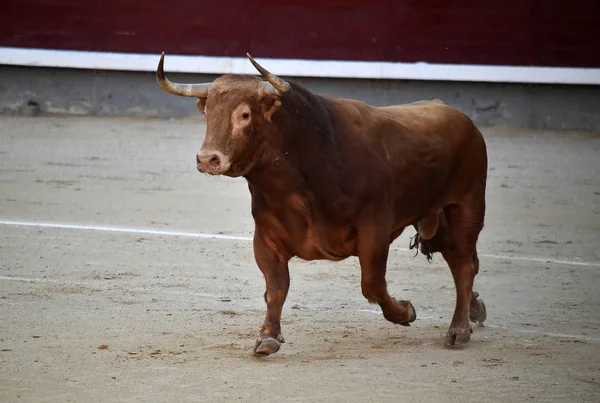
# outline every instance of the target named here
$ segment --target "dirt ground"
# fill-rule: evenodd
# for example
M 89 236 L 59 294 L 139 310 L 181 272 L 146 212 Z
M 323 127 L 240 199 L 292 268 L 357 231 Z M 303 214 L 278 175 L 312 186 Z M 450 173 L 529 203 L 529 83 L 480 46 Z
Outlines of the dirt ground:
M 482 269 L 475 283 L 488 308 L 487 326 L 477 328 L 466 348 L 443 349 L 443 338 L 454 307 L 454 289 L 449 270 L 437 255 L 432 263 L 406 250 L 411 229 L 393 244 L 388 273 L 390 294 L 413 301 L 418 318 L 409 329 L 386 322 L 378 310 L 361 296 L 359 270 L 356 258 L 337 263 L 293 261 L 291 290 L 283 314 L 283 333 L 287 341 L 279 353 L 264 359 L 251 358 L 251 349 L 265 312 L 263 279 L 253 260 L 250 238 L 253 229 L 246 183 L 243 179 L 215 178 L 197 174 L 194 158 L 204 136 L 203 122 L 61 117 L 0 117 L 0 402 L 126 402 L 269 401 L 546 402 L 600 402 L 600 134 L 484 129 L 490 160 L 487 222 L 479 246 Z

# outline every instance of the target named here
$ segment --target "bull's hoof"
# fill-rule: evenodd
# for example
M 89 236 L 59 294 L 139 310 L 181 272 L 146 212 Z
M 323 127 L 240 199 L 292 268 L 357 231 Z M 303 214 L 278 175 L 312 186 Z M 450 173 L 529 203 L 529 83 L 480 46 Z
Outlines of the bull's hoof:
M 466 329 L 451 327 L 448 331 L 445 340 L 445 347 L 450 348 L 455 346 L 461 344 L 467 343 L 470 339 L 470 335 L 472 332 L 471 328 Z
M 486 307 L 482 299 L 478 298 L 471 301 L 469 312 L 469 317 L 471 322 L 476 323 L 482 326 L 487 317 Z
M 265 357 L 271 354 L 278 352 L 280 348 L 281 344 L 279 341 L 272 337 L 265 337 L 263 338 L 259 338 L 256 343 L 253 349 L 253 357 Z
M 405 326 L 410 326 L 410 323 L 415 321 L 416 319 L 416 311 L 414 307 L 410 301 L 399 301 L 399 304 L 404 307 L 408 312 L 408 321 L 404 323 L 400 323 L 400 325 Z
M 410 323 L 416 321 L 416 312 L 414 307 L 410 301 L 400 300 L 401 301 L 392 300 L 395 304 L 394 308 L 392 312 L 390 312 L 386 309 L 383 310 L 383 312 L 385 319 L 393 323 L 398 324 L 404 326 L 410 326 Z

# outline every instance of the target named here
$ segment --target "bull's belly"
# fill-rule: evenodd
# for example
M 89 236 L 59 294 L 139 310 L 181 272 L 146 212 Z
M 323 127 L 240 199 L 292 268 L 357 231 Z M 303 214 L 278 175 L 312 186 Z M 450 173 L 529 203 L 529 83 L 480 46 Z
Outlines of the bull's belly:
M 348 228 L 323 231 L 309 228 L 302 239 L 297 239 L 293 248 L 297 256 L 304 260 L 324 260 L 339 261 L 356 255 L 356 239 L 355 232 L 352 228 Z

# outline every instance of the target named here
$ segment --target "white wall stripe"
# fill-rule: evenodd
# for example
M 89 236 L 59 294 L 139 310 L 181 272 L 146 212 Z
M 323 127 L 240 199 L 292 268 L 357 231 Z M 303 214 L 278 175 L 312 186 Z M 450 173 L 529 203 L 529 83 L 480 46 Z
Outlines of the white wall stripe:
M 576 68 L 515 66 L 419 63 L 377 62 L 321 60 L 261 58 L 260 54 L 253 54 L 258 61 L 274 74 L 292 77 L 312 77 L 337 78 L 420 80 L 480 82 L 561 84 L 600 85 L 600 68 Z M 23 66 L 132 71 L 156 72 L 159 55 L 145 54 L 39 49 L 0 47 L 0 64 Z M 166 54 L 165 69 L 167 73 L 174 72 L 204 74 L 258 74 L 246 58 L 174 55 Z
M 206 233 L 179 231 L 160 230 L 154 229 L 134 228 L 107 226 L 58 223 L 41 222 L 8 220 L 0 220 L 0 225 L 30 227 L 82 230 L 151 235 L 164 236 L 172 236 L 241 241 L 251 241 L 253 238 L 249 236 Z M 600 267 L 600 262 L 590 262 L 575 260 L 563 260 L 546 257 L 524 256 L 517 256 L 490 254 L 480 254 L 478 256 L 492 259 L 524 261 L 564 265 L 590 267 Z M 406 252 L 410 249 L 402 248 L 394 248 L 392 249 Z

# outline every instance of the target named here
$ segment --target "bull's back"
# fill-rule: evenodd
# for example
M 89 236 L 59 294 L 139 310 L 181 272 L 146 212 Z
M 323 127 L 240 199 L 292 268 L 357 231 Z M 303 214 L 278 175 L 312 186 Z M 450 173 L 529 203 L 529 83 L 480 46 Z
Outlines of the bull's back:
M 465 136 L 470 136 L 469 130 L 473 125 L 470 119 L 463 113 L 439 100 L 434 100 L 430 101 L 420 101 L 408 104 L 388 106 L 376 108 L 376 112 L 384 119 L 389 119 L 397 123 L 400 131 L 406 131 L 406 134 L 418 139 L 425 136 L 430 140 L 436 137 L 444 138 L 451 143 L 461 142 Z
M 409 104 L 381 107 L 373 107 L 354 100 L 333 100 L 334 119 L 338 134 L 344 136 L 337 149 L 346 159 L 347 166 L 355 166 L 362 171 L 361 175 L 352 175 L 361 185 L 355 187 L 367 194 L 376 194 L 383 189 L 390 189 L 385 195 L 391 195 L 401 220 L 427 214 L 430 209 L 450 203 L 458 198 L 465 187 L 485 174 L 487 159 L 482 136 L 468 116 L 438 100 L 417 102 Z M 381 177 L 388 177 L 390 182 L 386 183 Z
M 396 196 L 395 206 L 400 220 L 410 221 L 440 209 L 445 205 L 457 202 L 472 183 L 485 179 L 487 168 L 487 158 L 484 140 L 481 134 L 468 116 L 438 100 L 422 101 L 410 104 L 376 108 L 387 126 L 391 126 L 393 133 L 380 133 L 387 149 L 394 151 L 390 155 L 389 164 L 395 178 Z

